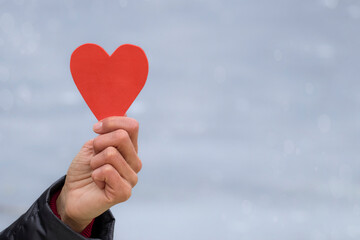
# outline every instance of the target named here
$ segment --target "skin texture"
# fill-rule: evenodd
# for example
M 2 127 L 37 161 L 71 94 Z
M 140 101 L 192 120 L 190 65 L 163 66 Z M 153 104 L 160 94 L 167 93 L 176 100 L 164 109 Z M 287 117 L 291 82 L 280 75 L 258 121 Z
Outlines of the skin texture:
M 139 125 L 136 120 L 126 117 L 109 117 L 95 124 L 93 128 L 94 132 L 100 134 L 95 138 L 86 142 L 73 160 L 68 170 L 66 180 L 56 203 L 58 212 L 63 222 L 72 228 L 75 232 L 80 232 L 96 217 L 100 215 L 114 205 L 129 199 L 131 195 L 132 188 L 136 185 L 138 180 L 137 173 L 141 170 L 142 164 L 138 156 L 138 146 L 137 142 Z

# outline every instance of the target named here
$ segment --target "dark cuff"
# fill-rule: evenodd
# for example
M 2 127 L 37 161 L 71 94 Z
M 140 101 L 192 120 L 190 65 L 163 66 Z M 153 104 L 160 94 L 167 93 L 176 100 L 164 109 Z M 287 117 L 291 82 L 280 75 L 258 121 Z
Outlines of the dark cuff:
M 56 194 L 51 195 L 51 196 L 50 200 L 49 205 L 54 214 L 61 220 L 61 216 L 59 214 L 57 210 L 56 202 L 61 192 L 61 190 L 60 190 L 55 193 Z M 92 227 L 95 219 L 93 219 L 81 233 L 81 235 L 87 238 L 89 238 L 91 237 Z
M 0 240 L 6 239 L 9 240 L 37 239 L 52 240 L 84 240 L 88 239 L 105 240 L 113 240 L 113 235 L 115 219 L 109 210 L 105 212 L 95 219 L 92 230 L 91 238 L 86 238 L 80 234 L 75 232 L 65 224 L 54 214 L 49 205 L 50 197 L 55 193 L 61 190 L 62 186 L 64 185 L 65 177 L 62 177 L 43 193 L 36 202 L 32 205 L 28 211 L 2 232 L 0 234 Z
M 109 210 L 105 212 L 96 218 L 93 224 L 91 238 L 86 238 L 80 234 L 75 232 L 58 218 L 56 216 L 52 211 L 49 205 L 51 199 L 50 197 L 55 193 L 61 190 L 64 184 L 65 180 L 65 176 L 64 176 L 52 185 L 43 195 L 46 194 L 46 204 L 40 204 L 40 206 L 45 206 L 43 210 L 45 211 L 47 215 L 51 215 L 51 218 L 54 224 L 54 229 L 61 229 L 59 234 L 64 233 L 63 237 L 59 237 L 59 239 L 73 239 L 69 237 L 78 236 L 73 240 L 82 239 L 91 239 L 112 240 L 113 236 L 115 220 L 112 214 Z M 44 199 L 40 197 L 39 200 Z

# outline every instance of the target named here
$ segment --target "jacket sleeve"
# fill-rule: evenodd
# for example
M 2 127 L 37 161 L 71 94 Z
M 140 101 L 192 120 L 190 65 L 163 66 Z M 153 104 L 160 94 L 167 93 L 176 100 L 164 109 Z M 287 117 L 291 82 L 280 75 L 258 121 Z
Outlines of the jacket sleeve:
M 109 210 L 104 213 L 95 219 L 92 231 L 91 238 L 86 238 L 75 232 L 58 218 L 52 211 L 49 205 L 50 198 L 53 194 L 61 189 L 65 181 L 65 177 L 62 177 L 41 195 L 25 214 L 24 214 L 7 228 L 0 233 L 0 240 L 56 240 L 78 240 L 91 239 L 112 240 L 115 220 L 112 214 Z

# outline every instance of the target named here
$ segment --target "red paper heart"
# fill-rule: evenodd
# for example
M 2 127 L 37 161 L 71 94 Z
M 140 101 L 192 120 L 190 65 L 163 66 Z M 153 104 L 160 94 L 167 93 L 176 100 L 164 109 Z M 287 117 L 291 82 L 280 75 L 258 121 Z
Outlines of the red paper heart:
M 73 79 L 83 98 L 97 119 L 100 120 L 110 116 L 123 116 L 135 99 L 145 84 L 148 73 L 148 63 L 147 58 L 143 50 L 138 46 L 127 44 L 121 45 L 110 57 L 103 48 L 95 44 L 84 44 L 79 47 L 72 53 L 70 63 L 70 68 Z

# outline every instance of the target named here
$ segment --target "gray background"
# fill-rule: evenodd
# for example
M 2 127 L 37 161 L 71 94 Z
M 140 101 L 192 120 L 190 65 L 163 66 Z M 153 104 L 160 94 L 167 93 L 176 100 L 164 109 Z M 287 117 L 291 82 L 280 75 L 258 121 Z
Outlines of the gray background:
M 129 43 L 141 46 L 148 55 L 150 68 L 147 84 L 127 114 L 140 122 L 140 156 L 144 165 L 131 200 L 112 208 L 117 219 L 115 239 L 175 239 L 247 239 L 251 240 L 306 239 L 360 239 L 360 166 L 359 162 L 360 124 L 359 62 L 360 46 L 360 0 L 280 0 L 218 1 L 208 0 L 90 1 L 0 0 L 0 229 L 5 228 L 27 209 L 50 184 L 65 173 L 72 159 L 85 141 L 95 136 L 90 129 L 96 121 L 79 94 L 70 76 L 69 61 L 72 51 L 81 44 L 89 42 L 99 44 L 111 54 L 120 44 Z

